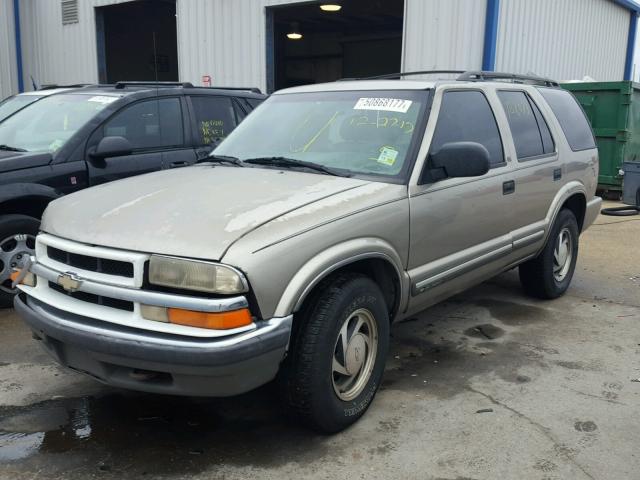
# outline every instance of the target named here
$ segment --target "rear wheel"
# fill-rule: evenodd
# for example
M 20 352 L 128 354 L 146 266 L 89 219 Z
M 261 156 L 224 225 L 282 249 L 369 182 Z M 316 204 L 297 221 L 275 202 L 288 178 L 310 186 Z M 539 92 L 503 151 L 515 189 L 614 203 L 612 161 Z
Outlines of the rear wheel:
M 554 299 L 564 294 L 571 283 L 577 259 L 579 231 L 576 219 L 573 213 L 567 209 L 562 209 L 559 213 L 553 226 L 546 244 L 543 250 L 537 257 L 522 264 L 519 268 L 520 281 L 526 293 L 538 298 L 547 299 Z
M 300 313 L 294 333 L 289 353 L 280 375 L 281 389 L 288 411 L 295 419 L 316 430 L 326 433 L 333 433 L 344 429 L 361 417 L 370 405 L 378 389 L 384 369 L 389 340 L 389 318 L 385 302 L 378 286 L 367 277 L 356 274 L 341 274 L 318 287 L 317 292 Z
M 27 257 L 35 253 L 35 238 L 38 232 L 40 223 L 37 219 L 24 215 L 5 215 L 0 217 L 0 307 L 10 307 L 17 290 L 11 287 L 12 282 L 10 276 L 14 268 L 19 268 Z

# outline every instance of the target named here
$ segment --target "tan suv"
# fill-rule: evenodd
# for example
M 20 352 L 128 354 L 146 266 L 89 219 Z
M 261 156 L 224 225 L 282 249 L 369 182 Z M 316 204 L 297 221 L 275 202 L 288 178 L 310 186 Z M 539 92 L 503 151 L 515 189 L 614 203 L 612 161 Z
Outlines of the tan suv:
M 389 341 L 390 324 L 517 265 L 524 290 L 539 298 L 557 298 L 567 290 L 575 268 L 580 233 L 592 223 L 602 203 L 595 195 L 599 159 L 590 127 L 576 99 L 548 79 L 472 71 L 448 81 L 378 79 L 305 86 L 279 91 L 261 105 L 200 165 L 123 180 L 82 191 L 52 202 L 45 212 L 35 254 L 14 276 L 21 290 L 14 305 L 41 343 L 60 363 L 111 385 L 159 393 L 217 396 L 240 394 L 278 377 L 287 411 L 314 429 L 333 433 L 347 427 L 367 410 L 381 382 Z

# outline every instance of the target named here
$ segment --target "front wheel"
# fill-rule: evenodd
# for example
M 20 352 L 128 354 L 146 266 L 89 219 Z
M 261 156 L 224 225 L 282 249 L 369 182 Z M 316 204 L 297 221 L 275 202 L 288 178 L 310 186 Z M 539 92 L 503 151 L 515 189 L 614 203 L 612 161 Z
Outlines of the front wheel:
M 316 430 L 325 433 L 333 433 L 344 429 L 360 418 L 370 405 L 378 389 L 384 370 L 389 341 L 389 317 L 386 304 L 378 286 L 367 277 L 356 274 L 340 274 L 318 287 L 317 292 L 299 314 L 289 353 L 280 374 L 281 390 L 289 412 L 295 419 Z
M 568 288 L 572 279 L 577 261 L 579 232 L 577 221 L 573 213 L 567 209 L 561 209 L 554 223 L 545 247 L 537 257 L 522 264 L 519 268 L 520 280 L 525 292 L 537 298 L 546 299 L 554 299 L 564 294 Z
M 10 276 L 14 268 L 19 268 L 27 257 L 34 254 L 35 250 L 35 238 L 38 232 L 40 222 L 35 218 L 24 215 L 4 215 L 0 217 L 0 307 L 10 307 L 17 290 L 12 288 L 12 281 Z

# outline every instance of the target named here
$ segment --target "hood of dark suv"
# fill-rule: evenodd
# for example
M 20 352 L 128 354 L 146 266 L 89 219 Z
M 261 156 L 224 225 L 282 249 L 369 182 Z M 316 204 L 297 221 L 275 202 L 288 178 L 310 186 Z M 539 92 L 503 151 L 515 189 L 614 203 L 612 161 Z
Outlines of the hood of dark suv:
M 290 212 L 346 191 L 360 188 L 371 183 L 361 180 L 295 171 L 284 171 L 273 169 L 202 165 L 175 170 L 153 173 L 110 183 L 78 192 L 52 202 L 43 216 L 42 229 L 48 233 L 64 238 L 90 244 L 129 250 L 214 260 L 219 260 L 230 245 L 253 230 Z M 335 205 L 335 214 L 340 215 L 340 205 Z
M 49 153 L 37 152 L 17 152 L 0 150 L 0 173 L 3 173 L 15 170 L 30 168 L 47 165 L 51 162 L 53 156 Z

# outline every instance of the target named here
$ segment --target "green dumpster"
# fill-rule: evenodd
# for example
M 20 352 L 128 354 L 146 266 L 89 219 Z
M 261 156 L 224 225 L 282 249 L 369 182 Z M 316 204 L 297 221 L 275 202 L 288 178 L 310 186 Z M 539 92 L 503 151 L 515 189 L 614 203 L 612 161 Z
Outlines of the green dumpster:
M 640 84 L 627 81 L 618 82 L 593 82 L 563 83 L 561 87 L 572 92 L 581 104 L 587 115 L 595 134 L 599 152 L 600 167 L 599 178 L 599 189 L 604 190 L 611 190 L 618 191 L 622 190 L 623 177 L 621 171 L 623 162 L 640 162 Z

